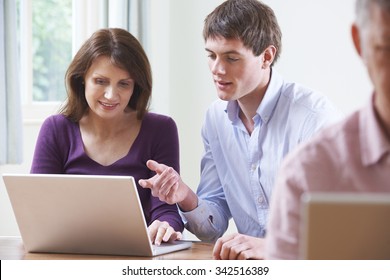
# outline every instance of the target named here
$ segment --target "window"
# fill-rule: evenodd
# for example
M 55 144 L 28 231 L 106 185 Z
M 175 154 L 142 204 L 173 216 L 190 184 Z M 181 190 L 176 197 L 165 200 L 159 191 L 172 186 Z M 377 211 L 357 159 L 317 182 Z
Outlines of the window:
M 66 93 L 64 86 L 64 74 L 71 60 L 72 44 L 72 28 L 71 24 L 72 18 L 72 0 L 33 0 L 32 13 L 32 34 L 33 38 L 32 42 L 33 78 L 33 101 L 55 101 L 64 100 Z
M 21 79 L 21 85 L 23 104 L 24 119 L 28 119 L 41 118 L 56 111 L 60 103 L 64 101 L 66 96 L 64 76 L 67 68 L 71 60 L 72 52 L 72 0 L 18 0 L 19 6 L 18 19 L 20 34 Z
M 96 0 L 90 1 L 68 0 L 16 0 L 18 4 L 18 14 L 21 67 L 21 90 L 23 102 L 23 118 L 25 122 L 40 122 L 49 115 L 57 112 L 60 105 L 66 98 L 66 94 L 64 76 L 74 53 L 91 34 L 99 28 L 112 27 L 119 27 L 129 30 L 135 35 L 145 36 L 143 29 L 145 25 L 146 11 L 149 5 L 149 0 Z

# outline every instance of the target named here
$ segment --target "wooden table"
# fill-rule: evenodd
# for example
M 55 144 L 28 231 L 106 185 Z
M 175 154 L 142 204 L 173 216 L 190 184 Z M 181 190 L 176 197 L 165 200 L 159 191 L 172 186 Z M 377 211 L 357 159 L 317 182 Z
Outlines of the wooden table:
M 212 259 L 213 244 L 198 242 L 193 242 L 192 248 L 184 250 L 158 256 L 154 257 L 122 256 L 100 255 L 63 254 L 41 253 L 27 253 L 24 249 L 23 243 L 20 237 L 0 237 L 0 260 L 77 260 L 139 260 L 150 259 L 173 260 L 205 260 Z

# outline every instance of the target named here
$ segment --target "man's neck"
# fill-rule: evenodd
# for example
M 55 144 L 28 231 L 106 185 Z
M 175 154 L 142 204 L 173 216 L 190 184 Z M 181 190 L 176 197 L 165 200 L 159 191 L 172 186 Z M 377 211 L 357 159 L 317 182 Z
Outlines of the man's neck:
M 261 102 L 262 102 L 271 79 L 271 70 L 267 78 L 263 83 L 259 84 L 258 88 L 251 93 L 244 96 L 237 100 L 240 110 L 239 117 L 245 126 L 249 134 L 253 133 L 254 127 L 254 123 L 253 119 L 256 114 Z
M 375 110 L 382 126 L 386 134 L 388 139 L 390 140 L 390 100 L 387 98 L 383 98 L 381 95 L 377 94 L 374 99 L 374 106 L 376 110 Z

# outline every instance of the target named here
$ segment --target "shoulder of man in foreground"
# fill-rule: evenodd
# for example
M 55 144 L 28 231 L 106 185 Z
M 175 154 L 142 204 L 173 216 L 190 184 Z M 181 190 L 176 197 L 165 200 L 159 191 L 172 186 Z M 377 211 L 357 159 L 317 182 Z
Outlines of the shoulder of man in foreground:
M 344 158 L 348 148 L 352 148 L 348 139 L 355 138 L 357 133 L 358 125 L 358 113 L 356 112 L 348 117 L 322 130 L 311 139 L 300 145 L 289 154 L 285 158 L 279 171 L 272 198 L 266 241 L 266 259 L 297 259 L 299 251 L 300 198 L 303 192 L 319 190 L 326 191 L 337 185 L 337 182 L 343 178 L 343 173 L 345 169 L 345 162 Z

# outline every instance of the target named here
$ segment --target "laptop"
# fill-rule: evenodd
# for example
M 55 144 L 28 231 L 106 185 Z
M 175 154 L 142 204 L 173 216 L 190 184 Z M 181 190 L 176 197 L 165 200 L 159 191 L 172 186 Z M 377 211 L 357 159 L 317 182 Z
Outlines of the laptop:
M 300 257 L 303 259 L 329 259 L 347 260 L 358 259 L 369 259 L 373 260 L 382 259 L 390 260 L 390 194 L 386 193 L 307 193 L 302 196 L 302 216 L 300 246 Z
M 192 243 L 188 241 L 179 241 L 164 243 L 159 246 L 152 244 L 147 233 L 147 227 L 134 178 L 130 176 L 59 175 L 55 174 L 3 174 L 3 178 L 25 248 L 29 252 L 120 255 L 145 256 L 150 257 L 190 248 Z

